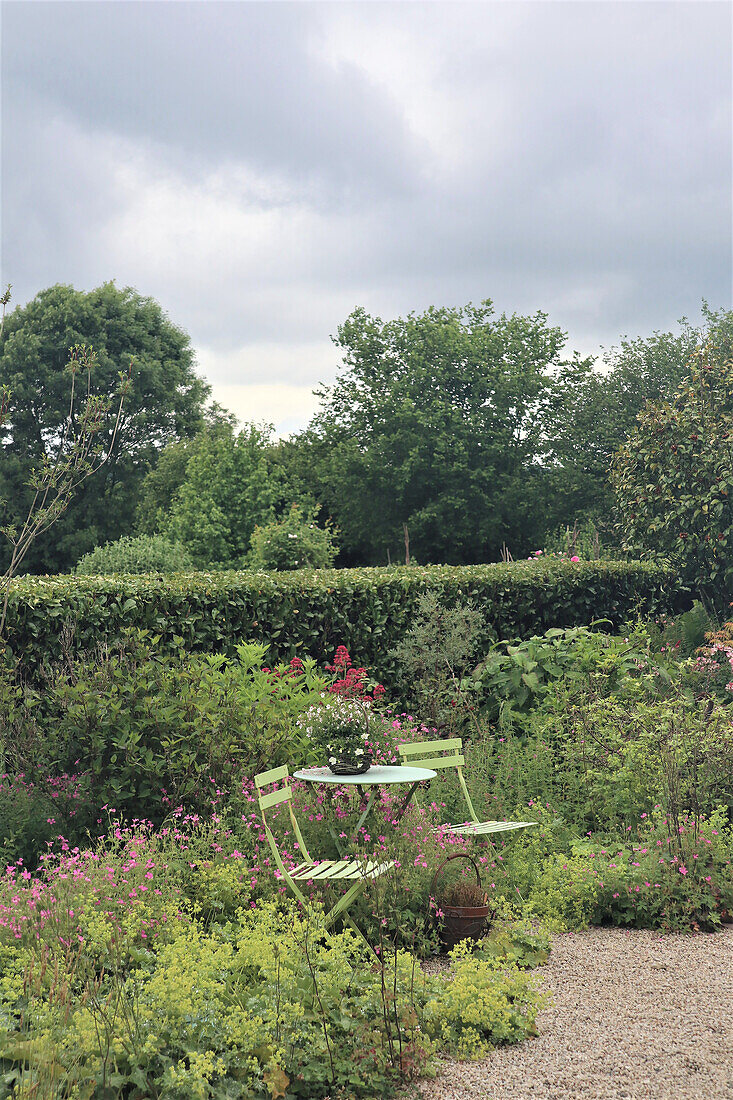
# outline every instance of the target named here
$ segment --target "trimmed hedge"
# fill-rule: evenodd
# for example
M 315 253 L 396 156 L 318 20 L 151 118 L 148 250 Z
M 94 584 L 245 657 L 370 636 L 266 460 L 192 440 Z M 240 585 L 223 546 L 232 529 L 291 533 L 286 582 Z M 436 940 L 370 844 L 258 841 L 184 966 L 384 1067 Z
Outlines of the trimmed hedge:
M 190 651 L 228 653 L 241 640 L 257 640 L 271 644 L 268 658 L 272 664 L 304 653 L 321 661 L 332 656 L 337 645 L 346 644 L 354 659 L 389 684 L 394 673 L 387 655 L 412 623 L 417 596 L 430 587 L 448 604 L 469 598 L 483 611 L 489 630 L 500 637 L 526 637 L 556 626 L 587 625 L 600 618 L 618 625 L 637 612 L 648 617 L 673 608 L 680 588 L 672 571 L 646 562 L 539 562 L 461 566 L 439 566 L 300 571 L 276 574 L 244 572 L 94 576 L 22 577 L 11 588 L 6 637 L 9 650 L 21 657 L 28 673 L 43 662 L 61 657 L 65 645 L 78 652 L 113 642 L 125 627 L 149 630 L 165 648 L 178 637 Z

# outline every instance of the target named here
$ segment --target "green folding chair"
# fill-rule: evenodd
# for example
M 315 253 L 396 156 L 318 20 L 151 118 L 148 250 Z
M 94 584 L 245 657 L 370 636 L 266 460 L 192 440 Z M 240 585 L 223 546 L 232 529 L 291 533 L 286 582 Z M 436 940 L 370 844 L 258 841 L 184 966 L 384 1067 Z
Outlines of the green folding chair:
M 406 743 L 397 747 L 402 764 L 408 764 L 412 767 L 423 767 L 438 771 L 447 768 L 455 768 L 464 799 L 470 816 L 469 820 L 455 824 L 444 824 L 434 828 L 434 832 L 449 832 L 462 835 L 477 836 L 523 829 L 538 824 L 532 821 L 480 821 L 472 803 L 463 773 L 464 757 L 462 753 L 462 741 L 459 737 L 435 741 Z
M 268 841 L 278 869 L 288 887 L 308 910 L 311 906 L 296 883 L 347 882 L 352 883 L 349 889 L 325 915 L 324 924 L 326 932 L 339 917 L 359 935 L 372 951 L 372 946 L 350 916 L 347 911 L 363 891 L 368 881 L 377 879 L 395 865 L 393 861 L 379 863 L 369 860 L 313 860 L 308 852 L 292 807 L 292 790 L 290 786 L 288 766 L 283 766 L 257 775 L 254 780 L 258 793 L 259 806 Z M 290 818 L 299 849 L 305 860 L 289 870 L 285 867 L 274 837 L 266 819 L 265 810 L 286 802 Z M 279 789 L 263 794 L 261 789 L 280 783 Z

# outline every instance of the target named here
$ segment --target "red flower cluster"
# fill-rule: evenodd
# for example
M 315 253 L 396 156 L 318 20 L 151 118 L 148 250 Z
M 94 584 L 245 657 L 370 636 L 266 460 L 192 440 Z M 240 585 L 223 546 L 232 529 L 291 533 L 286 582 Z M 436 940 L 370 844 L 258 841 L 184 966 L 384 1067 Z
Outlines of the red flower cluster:
M 332 664 L 325 665 L 326 671 L 337 672 L 342 668 L 346 669 L 352 666 L 352 662 L 349 653 L 345 646 L 341 645 L 337 647 Z
M 380 684 L 374 684 L 370 682 L 367 671 L 364 667 L 354 667 L 346 646 L 340 645 L 337 649 L 332 663 L 325 665 L 325 670 L 341 677 L 335 680 L 328 690 L 332 693 L 347 698 L 360 698 L 376 700 L 385 695 L 385 688 Z

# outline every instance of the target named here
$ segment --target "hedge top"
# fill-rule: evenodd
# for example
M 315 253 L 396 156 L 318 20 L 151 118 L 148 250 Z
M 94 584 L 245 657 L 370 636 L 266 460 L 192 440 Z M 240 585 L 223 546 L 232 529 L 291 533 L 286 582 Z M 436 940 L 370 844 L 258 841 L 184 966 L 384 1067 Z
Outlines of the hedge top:
M 339 569 L 310 569 L 284 572 L 248 571 L 197 571 L 163 575 L 158 573 L 24 576 L 16 580 L 11 591 L 10 602 L 31 600 L 35 597 L 67 597 L 72 594 L 145 593 L 159 592 L 162 586 L 181 595 L 193 595 L 271 590 L 308 592 L 335 589 L 349 590 L 355 586 L 390 587 L 398 586 L 405 590 L 447 586 L 453 590 L 492 587 L 508 584 L 536 587 L 555 586 L 562 578 L 571 582 L 573 587 L 591 578 L 614 577 L 643 579 L 651 583 L 669 583 L 673 578 L 673 569 L 649 562 L 601 560 L 573 562 L 555 559 L 534 559 L 525 561 L 457 566 L 442 565 L 370 567 Z

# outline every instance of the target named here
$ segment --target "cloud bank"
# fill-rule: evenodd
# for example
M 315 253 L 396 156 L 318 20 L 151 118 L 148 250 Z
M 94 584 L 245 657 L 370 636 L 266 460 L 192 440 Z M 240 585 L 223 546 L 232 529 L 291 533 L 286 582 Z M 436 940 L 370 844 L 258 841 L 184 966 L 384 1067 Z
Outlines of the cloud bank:
M 216 397 L 241 417 L 272 420 L 281 432 L 304 426 L 315 406 L 311 386 L 334 378 L 340 359 L 328 336 L 357 304 L 386 317 L 429 306 L 492 298 L 499 310 L 548 313 L 583 353 L 697 315 L 703 296 L 715 307 L 732 304 L 731 103 L 732 9 L 725 2 L 562 2 L 424 3 L 10 2 L 2 6 L 2 269 L 20 302 L 56 281 L 88 289 L 111 277 L 154 297 L 190 333 Z

